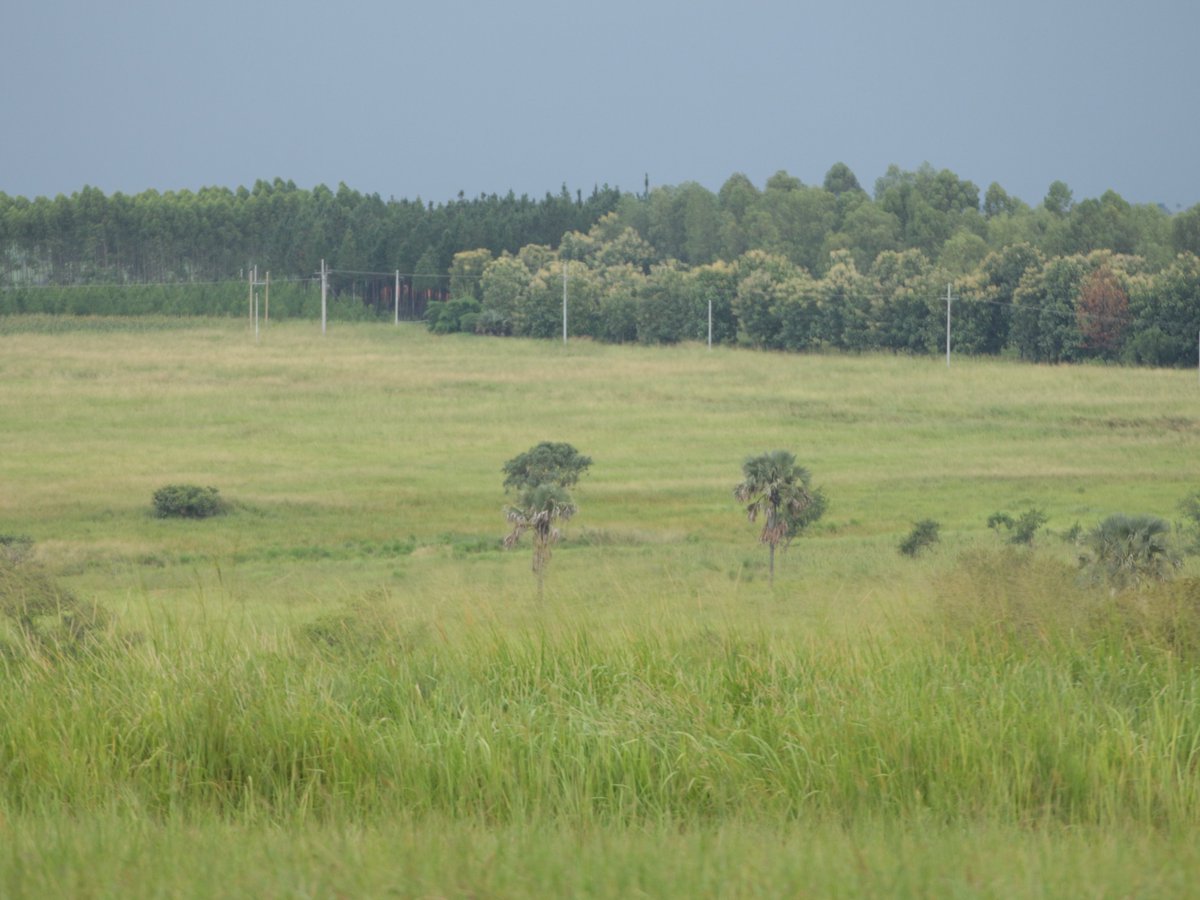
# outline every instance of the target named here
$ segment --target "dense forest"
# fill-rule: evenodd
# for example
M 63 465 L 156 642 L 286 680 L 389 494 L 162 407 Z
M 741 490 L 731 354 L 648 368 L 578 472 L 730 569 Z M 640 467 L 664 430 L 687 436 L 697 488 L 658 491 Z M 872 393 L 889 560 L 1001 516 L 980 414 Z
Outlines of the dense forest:
M 627 193 L 608 186 L 547 194 L 542 198 L 489 195 L 437 204 L 362 194 L 347 187 L 303 189 L 278 179 L 244 188 L 108 196 L 93 188 L 53 199 L 0 196 L 0 312 L 101 313 L 140 311 L 243 314 L 249 268 L 272 272 L 274 314 L 311 314 L 315 274 L 323 258 L 334 271 L 332 289 L 355 316 L 383 315 L 394 308 L 393 272 L 403 273 L 402 297 L 437 300 L 427 314 L 434 329 L 550 337 L 559 332 L 565 279 L 574 336 L 654 343 L 707 338 L 707 308 L 712 301 L 715 340 L 785 350 L 835 349 L 937 352 L 944 341 L 947 292 L 952 296 L 955 348 L 962 353 L 1012 353 L 1042 362 L 1099 358 L 1168 365 L 1195 364 L 1200 321 L 1200 205 L 1173 215 L 1157 205 L 1131 205 L 1113 191 L 1077 202 L 1067 184 L 1054 182 L 1039 205 L 1029 206 L 993 182 L 986 191 L 946 170 L 890 168 L 869 193 L 840 162 L 815 186 L 780 171 L 760 187 L 736 173 L 715 193 L 694 182 Z

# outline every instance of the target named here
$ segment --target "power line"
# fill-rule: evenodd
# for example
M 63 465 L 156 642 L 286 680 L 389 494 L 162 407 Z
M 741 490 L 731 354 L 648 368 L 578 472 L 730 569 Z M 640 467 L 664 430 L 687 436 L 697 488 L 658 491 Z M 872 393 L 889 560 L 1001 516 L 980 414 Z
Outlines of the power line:
M 35 290 L 63 290 L 113 288 L 122 289 L 155 288 L 215 287 L 235 286 L 244 287 L 247 282 L 243 277 L 239 279 L 203 281 L 161 281 L 66 283 L 62 284 L 48 283 L 25 285 L 0 285 L 0 291 Z M 273 283 L 299 283 L 312 282 L 314 278 L 310 277 L 273 278 Z
M 356 270 L 327 268 L 327 274 L 337 274 L 393 278 L 396 274 L 396 270 L 385 272 L 361 271 Z M 425 278 L 446 279 L 454 277 L 480 279 L 483 275 L 454 275 L 435 273 L 409 273 L 399 272 L 400 278 Z

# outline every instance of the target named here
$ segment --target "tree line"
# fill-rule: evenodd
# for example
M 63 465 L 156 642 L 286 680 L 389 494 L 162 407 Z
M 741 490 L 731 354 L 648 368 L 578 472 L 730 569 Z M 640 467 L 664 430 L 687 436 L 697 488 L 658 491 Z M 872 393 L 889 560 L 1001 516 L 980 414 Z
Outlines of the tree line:
M 604 341 L 655 344 L 705 340 L 800 352 L 828 349 L 856 352 L 879 350 L 917 354 L 940 353 L 945 346 L 948 292 L 955 353 L 1014 355 L 1037 362 L 1071 362 L 1098 359 L 1157 365 L 1195 365 L 1200 325 L 1200 256 L 1184 252 L 1156 271 L 1143 257 L 1100 250 L 1050 258 L 1026 241 L 988 252 L 975 268 L 959 274 L 933 261 L 921 249 L 882 250 L 864 271 L 848 248 L 832 251 L 825 271 L 819 277 L 782 254 L 754 249 L 734 260 L 687 266 L 675 260 L 650 262 L 651 246 L 612 213 L 586 233 L 565 234 L 558 251 L 532 245 L 513 255 L 470 250 L 456 255 L 451 274 L 453 301 L 432 307 L 427 319 L 431 330 L 551 338 L 561 335 L 563 296 L 566 292 L 570 334 Z
M 1029 206 L 994 183 L 984 191 L 946 169 L 890 167 L 868 194 L 848 167 L 838 162 L 816 186 L 780 171 L 759 187 L 735 173 L 715 193 L 693 182 L 629 193 L 605 186 L 586 195 L 566 189 L 540 199 L 493 195 L 438 204 L 367 196 L 346 187 L 305 190 L 278 179 L 246 188 L 107 196 L 91 187 L 69 197 L 26 199 L 0 195 L 0 288 L 0 311 L 120 312 L 117 294 L 54 292 L 55 287 L 119 286 L 148 281 L 198 284 L 241 279 L 250 264 L 280 280 L 310 280 L 322 257 L 340 272 L 413 272 L 410 288 L 448 286 L 452 301 L 430 309 L 434 329 L 549 337 L 561 333 L 562 269 L 567 266 L 571 334 L 612 341 L 667 342 L 708 338 L 708 304 L 713 303 L 713 340 L 786 350 L 837 349 L 936 352 L 944 342 L 947 285 L 953 299 L 954 345 L 961 353 L 1012 353 L 1041 362 L 1100 358 L 1169 365 L 1194 363 L 1200 323 L 1197 255 L 1200 251 L 1200 205 L 1173 215 L 1158 205 L 1131 205 L 1113 191 L 1077 202 L 1067 184 L 1054 182 L 1039 205 Z M 196 299 L 154 311 L 236 313 L 244 308 L 244 289 L 237 289 L 212 310 Z M 385 314 L 390 280 L 349 285 L 351 297 Z M 314 300 L 298 292 L 288 309 L 307 314 Z
M 251 189 L 203 188 L 198 191 L 106 195 L 91 186 L 69 196 L 29 199 L 0 193 L 0 287 L 240 280 L 251 265 L 282 279 L 310 278 L 324 257 L 331 267 L 347 271 L 401 272 L 444 277 L 455 251 L 484 247 L 494 252 L 515 251 L 529 243 L 557 244 L 564 232 L 586 228 L 615 207 L 621 195 L 615 188 L 597 187 L 588 195 L 563 189 L 541 198 L 489 195 L 437 204 L 414 200 L 382 200 L 378 194 L 364 194 L 341 184 L 335 192 L 322 184 L 308 191 L 277 178 L 272 183 L 260 179 Z

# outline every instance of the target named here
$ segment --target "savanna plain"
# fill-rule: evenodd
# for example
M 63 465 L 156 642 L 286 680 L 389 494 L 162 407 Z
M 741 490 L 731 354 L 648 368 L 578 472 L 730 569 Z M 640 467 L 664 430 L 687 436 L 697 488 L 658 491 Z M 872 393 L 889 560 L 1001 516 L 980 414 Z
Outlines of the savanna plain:
M 1119 592 L 1080 578 L 1076 537 L 1113 512 L 1175 516 L 1180 500 L 1200 488 L 1200 389 L 1195 372 L 882 356 L 785 355 L 692 345 L 652 348 L 430 335 L 419 325 L 281 323 L 254 335 L 230 320 L 8 318 L 0 322 L 0 534 L 30 538 L 27 557 L 0 562 L 0 895 L 8 897 L 431 896 L 1193 897 L 1200 870 L 1200 568 L 1191 557 L 1170 583 Z M 539 441 L 566 441 L 593 458 L 537 599 L 528 543 L 506 551 L 502 464 Z M 773 584 L 758 533 L 732 495 L 747 456 L 790 449 L 829 498 L 826 515 L 779 556 Z M 218 487 L 227 513 L 198 521 L 154 517 L 153 491 L 177 482 Z M 1039 508 L 1048 521 L 1031 546 L 1012 546 L 987 518 Z M 938 520 L 942 540 L 914 559 L 896 551 L 916 521 Z M 33 623 L 21 618 L 22 596 L 51 591 L 61 606 Z

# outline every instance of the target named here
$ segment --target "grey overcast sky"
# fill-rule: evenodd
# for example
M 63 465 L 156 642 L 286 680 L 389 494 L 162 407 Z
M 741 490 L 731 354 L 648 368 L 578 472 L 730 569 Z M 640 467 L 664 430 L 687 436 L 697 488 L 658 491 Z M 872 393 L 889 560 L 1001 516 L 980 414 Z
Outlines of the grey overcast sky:
M 6 0 L 0 10 L 0 192 L 26 196 L 69 194 L 89 184 L 109 193 L 243 185 L 280 176 L 305 187 L 343 183 L 365 193 L 438 201 L 511 191 L 538 197 L 565 184 L 588 193 L 597 184 L 641 191 L 645 173 L 653 185 L 697 181 L 715 191 L 733 172 L 744 172 L 759 186 L 778 169 L 818 185 L 833 162 L 846 162 L 869 191 L 891 163 L 913 170 L 926 161 L 986 188 L 993 181 L 1033 205 L 1055 179 L 1067 182 L 1077 201 L 1113 189 L 1133 203 L 1162 202 L 1172 210 L 1200 203 L 1200 60 L 1200 2 L 1192 0 L 827 0 L 606 0 L 594 3 L 343 0 L 339 4 L 306 0 Z

